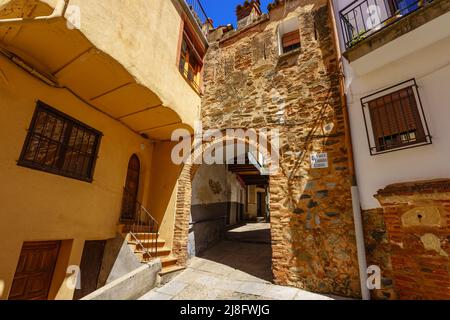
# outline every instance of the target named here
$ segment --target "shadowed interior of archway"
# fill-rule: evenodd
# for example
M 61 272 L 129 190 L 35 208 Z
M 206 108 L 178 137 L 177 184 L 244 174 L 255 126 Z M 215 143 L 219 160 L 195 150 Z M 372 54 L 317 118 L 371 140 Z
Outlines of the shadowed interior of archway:
M 273 278 L 272 273 L 272 255 L 270 225 L 269 196 L 269 176 L 262 174 L 260 165 L 250 153 L 248 148 L 239 154 L 234 150 L 233 155 L 238 154 L 236 157 L 227 157 L 229 153 L 225 147 L 223 164 L 204 164 L 196 166 L 192 181 L 191 206 L 189 221 L 188 250 L 189 257 L 196 256 L 222 264 L 226 265 L 260 279 L 271 282 Z

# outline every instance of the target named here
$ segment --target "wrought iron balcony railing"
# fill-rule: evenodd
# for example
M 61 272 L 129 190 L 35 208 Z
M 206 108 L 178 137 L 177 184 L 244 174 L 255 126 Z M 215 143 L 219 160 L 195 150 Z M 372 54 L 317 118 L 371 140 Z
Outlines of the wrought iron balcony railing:
M 185 0 L 186 3 L 189 7 L 196 18 L 201 28 L 201 26 L 208 20 L 208 16 L 200 0 Z
M 352 47 L 361 41 L 397 21 L 422 8 L 434 0 L 356 0 L 340 11 L 340 17 L 345 45 L 347 49 Z

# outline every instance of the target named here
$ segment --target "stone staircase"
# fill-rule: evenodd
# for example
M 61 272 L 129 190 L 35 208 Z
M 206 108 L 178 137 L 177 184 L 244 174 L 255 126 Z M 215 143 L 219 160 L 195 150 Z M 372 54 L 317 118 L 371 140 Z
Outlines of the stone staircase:
M 158 238 L 156 233 L 148 233 L 143 226 L 141 230 L 134 231 L 133 236 L 130 232 L 130 227 L 123 224 L 119 226 L 120 233 L 127 242 L 130 249 L 137 257 L 141 263 L 147 263 L 153 259 L 157 258 L 161 258 L 162 269 L 159 275 L 163 278 L 169 277 L 173 274 L 186 268 L 177 265 L 177 258 L 172 255 L 172 251 L 170 247 L 166 246 L 166 241 L 158 236 Z M 141 247 L 143 246 L 147 249 L 145 250 Z M 154 245 L 156 240 L 156 246 Z M 139 240 L 138 242 L 135 237 Z

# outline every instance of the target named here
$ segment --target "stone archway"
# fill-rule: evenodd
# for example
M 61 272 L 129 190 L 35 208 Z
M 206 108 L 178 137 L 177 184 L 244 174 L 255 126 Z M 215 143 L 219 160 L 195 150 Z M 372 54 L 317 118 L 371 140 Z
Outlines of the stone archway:
M 238 143 L 242 143 L 246 146 L 252 145 L 257 150 L 261 150 L 265 157 L 269 156 L 269 151 L 266 149 L 256 141 L 254 141 L 247 136 L 243 138 L 228 135 L 225 130 L 221 132 L 224 135 L 219 139 L 202 143 L 201 148 L 194 148 L 192 152 L 192 156 L 190 160 L 185 163 L 179 178 L 178 181 L 174 231 L 173 245 L 172 252 L 178 259 L 178 263 L 181 265 L 185 265 L 188 258 L 188 249 L 189 223 L 191 211 L 192 182 L 196 172 L 200 166 L 198 163 L 198 159 L 203 157 L 206 150 L 213 147 L 226 145 L 226 142 L 233 141 L 233 144 Z
M 271 229 L 272 264 L 273 279 L 276 284 L 293 286 L 309 291 L 355 297 L 359 296 L 359 280 L 350 189 L 350 182 L 345 155 L 344 136 L 340 136 L 329 141 L 325 139 L 323 143 L 315 143 L 305 152 L 300 153 L 301 157 L 289 152 L 280 153 L 280 169 L 277 174 L 271 175 L 269 181 Z M 184 166 L 178 180 L 176 211 L 172 252 L 178 259 L 179 265 L 185 266 L 188 259 L 188 244 L 190 224 L 192 184 L 198 165 L 195 160 L 203 156 L 203 151 L 213 144 L 222 144 L 231 139 L 240 141 L 234 137 L 230 137 L 225 134 L 222 138 L 201 144 L 204 148 L 194 151 L 193 161 L 187 162 Z M 312 149 L 322 150 L 324 146 L 329 155 L 330 167 L 320 170 L 311 168 L 308 161 Z M 245 138 L 242 143 L 250 143 Z

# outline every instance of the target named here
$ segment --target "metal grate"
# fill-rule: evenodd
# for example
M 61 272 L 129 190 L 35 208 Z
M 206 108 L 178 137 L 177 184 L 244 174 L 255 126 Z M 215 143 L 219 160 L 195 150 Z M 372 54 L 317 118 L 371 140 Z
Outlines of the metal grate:
M 416 82 L 412 79 L 400 84 L 375 93 L 361 99 L 366 129 L 371 155 L 373 155 L 432 143 L 432 137 L 430 136 L 428 127 L 422 106 Z
M 425 6 L 427 4 L 432 2 L 432 0 L 358 0 L 351 3 L 340 11 L 340 19 L 346 48 L 352 47 L 369 36 L 391 24 L 398 20 L 403 18 Z
M 97 156 L 101 133 L 62 113 L 39 101 L 36 108 L 18 164 L 18 165 L 90 182 L 92 181 L 94 167 Z

